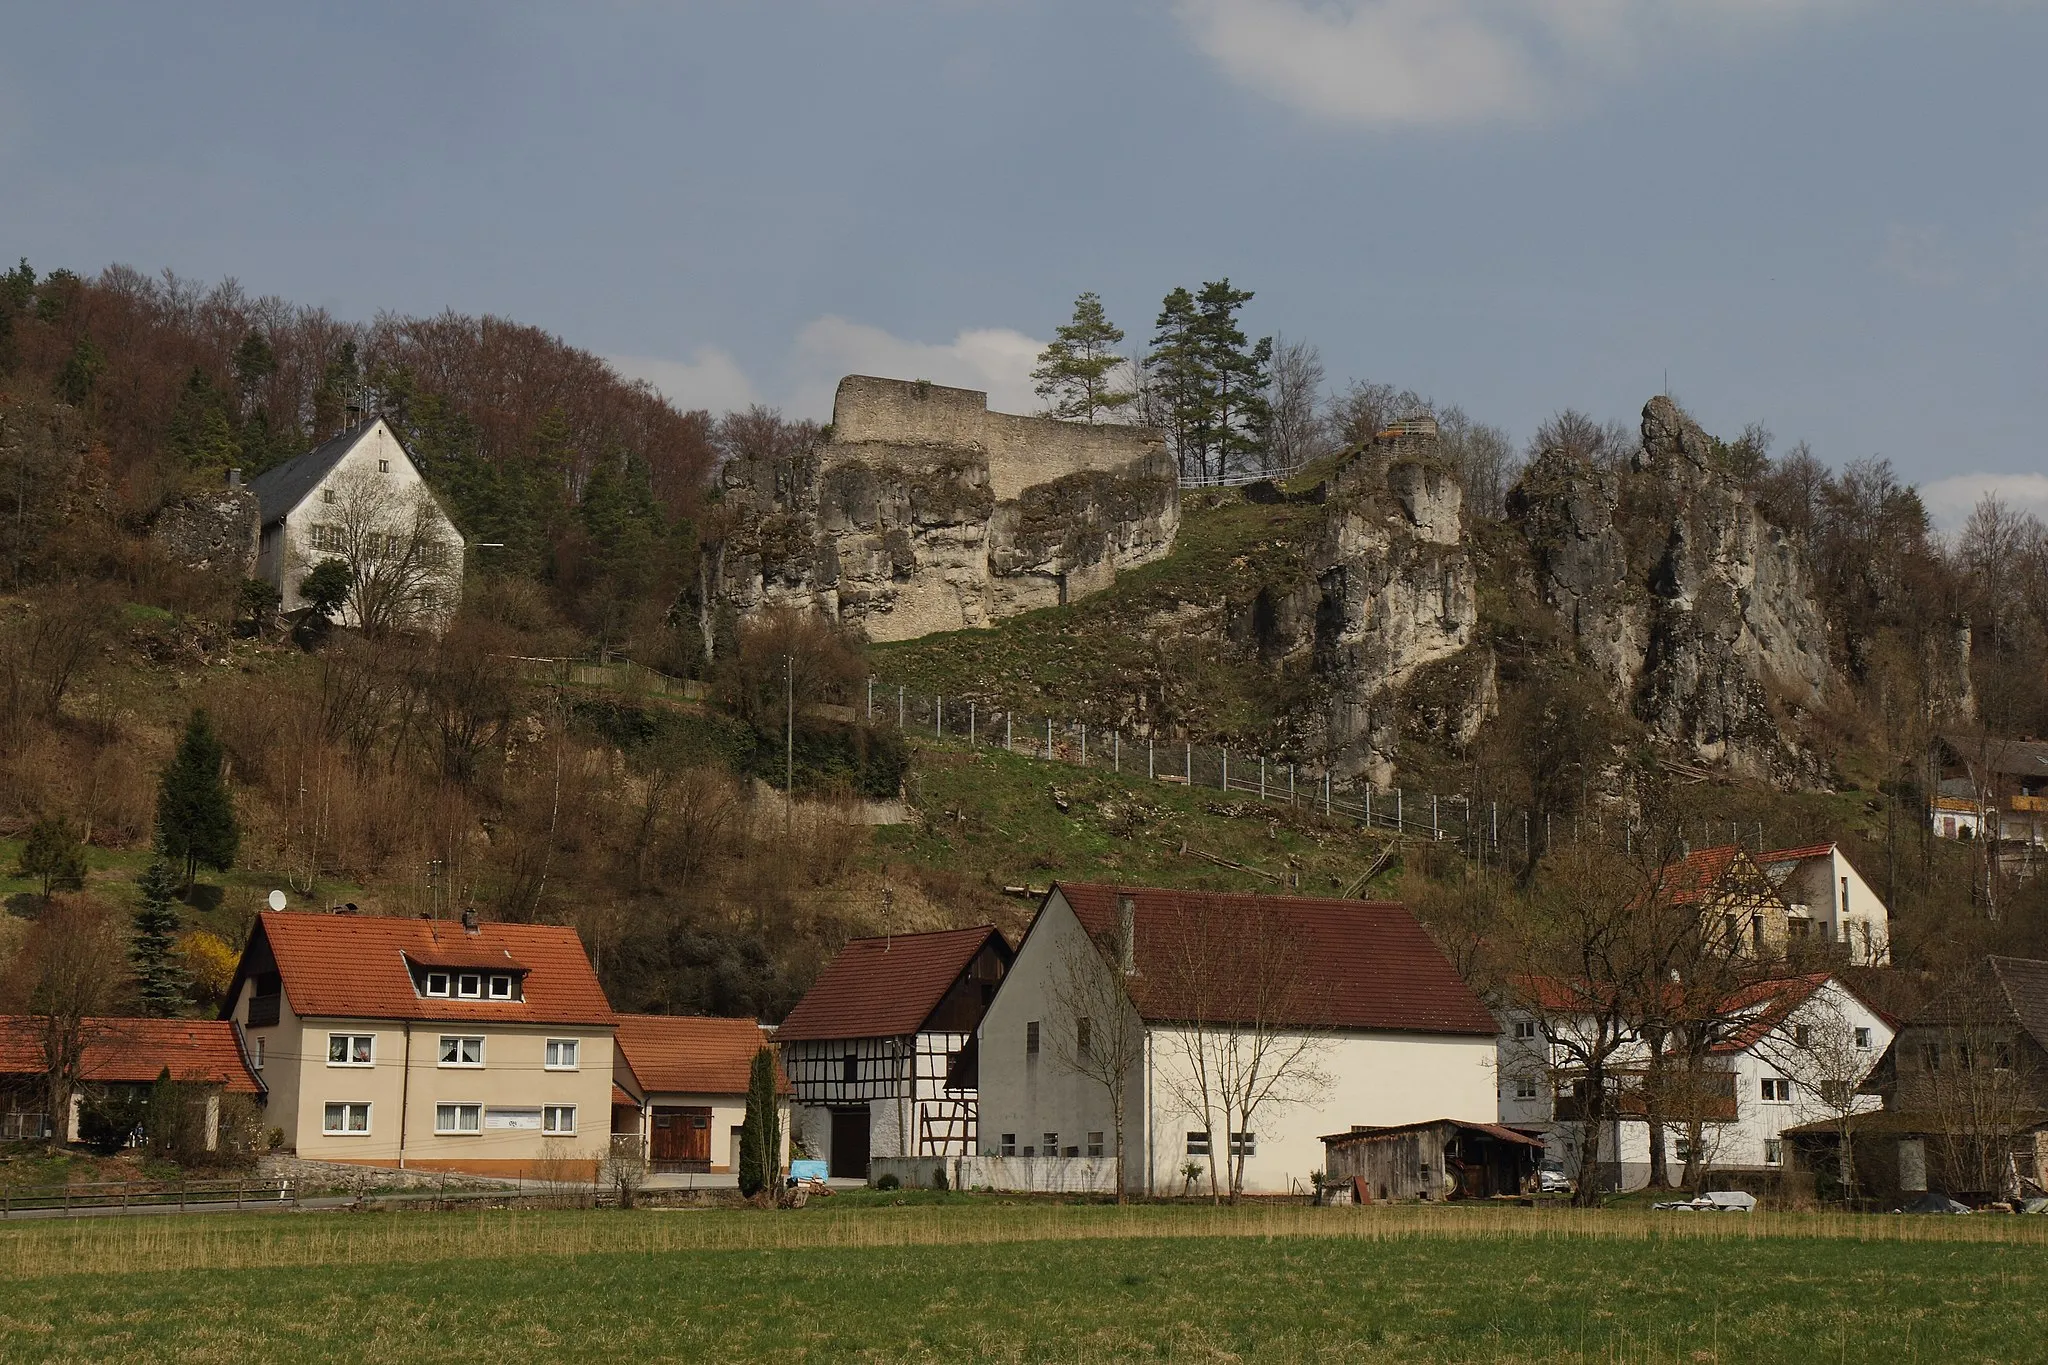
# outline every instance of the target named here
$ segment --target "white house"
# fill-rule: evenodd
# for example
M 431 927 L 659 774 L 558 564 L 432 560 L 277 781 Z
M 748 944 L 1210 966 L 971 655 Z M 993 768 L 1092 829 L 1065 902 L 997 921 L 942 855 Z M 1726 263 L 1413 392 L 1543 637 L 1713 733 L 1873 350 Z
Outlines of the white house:
M 1494 1114 L 1494 1020 L 1409 911 L 1399 904 L 1062 883 L 1049 891 L 979 1032 L 982 1156 L 1114 1157 L 1116 1141 L 1114 1083 L 1122 1084 L 1126 1187 L 1133 1192 L 1178 1193 L 1214 1178 L 1224 1187 L 1231 1158 L 1242 1154 L 1245 1192 L 1302 1190 L 1325 1161 L 1321 1134 L 1349 1125 L 1394 1125 L 1449 1117 L 1488 1121 Z
M 1716 1171 L 1772 1171 L 1786 1164 L 1785 1129 L 1879 1108 L 1879 1098 L 1855 1093 L 1886 1050 L 1895 1032 L 1895 1023 L 1832 974 L 1816 973 L 1756 983 L 1736 994 L 1729 1006 L 1745 1017 L 1742 1026 L 1712 1050 L 1712 1065 L 1728 1079 L 1703 1133 L 1706 1163 Z M 1546 1159 L 1576 1176 L 1586 1137 L 1568 1093 L 1560 1104 L 1555 1088 L 1569 1079 L 1572 1054 L 1546 1034 L 1574 1027 L 1568 1011 L 1551 1011 L 1547 1025 L 1531 1011 L 1504 1009 L 1497 1057 L 1500 1123 L 1546 1136 Z M 1603 1183 L 1617 1190 L 1641 1189 L 1649 1182 L 1649 1132 L 1640 1098 L 1631 1093 L 1648 1055 L 1639 1039 L 1631 1038 L 1611 1062 L 1614 1093 L 1598 1144 Z M 1686 1159 L 1683 1125 L 1667 1120 L 1665 1135 L 1669 1168 L 1675 1177 Z
M 1851 965 L 1878 966 L 1889 964 L 1889 909 L 1852 865 L 1838 845 L 1833 842 L 1761 854 L 1755 859 L 1788 905 L 1788 937 L 1795 948 L 1801 940 L 1845 945 Z
M 775 1038 L 792 1091 L 792 1144 L 827 1164 L 833 1177 L 866 1178 L 871 1157 L 965 1156 L 977 1151 L 978 1116 L 973 1034 L 1011 963 L 1012 950 L 998 929 L 986 924 L 972 928 L 850 940 L 779 1027 Z
M 349 566 L 354 584 L 339 619 L 355 627 L 441 629 L 459 605 L 463 566 L 463 538 L 429 489 L 410 455 L 382 417 L 362 421 L 313 449 L 253 478 L 249 487 L 259 501 L 261 526 L 256 573 L 279 590 L 283 610 L 293 611 L 308 605 L 300 586 L 320 562 L 336 558 Z

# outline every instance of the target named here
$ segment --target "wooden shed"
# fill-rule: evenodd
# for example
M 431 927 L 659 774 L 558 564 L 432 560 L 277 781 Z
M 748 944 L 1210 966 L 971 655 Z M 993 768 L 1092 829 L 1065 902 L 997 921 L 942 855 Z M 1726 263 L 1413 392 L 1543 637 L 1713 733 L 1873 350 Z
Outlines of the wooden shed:
M 1539 1163 L 1544 1149 L 1542 1141 L 1498 1124 L 1440 1119 L 1388 1127 L 1356 1127 L 1345 1133 L 1324 1136 L 1326 1183 L 1350 1185 L 1356 1180 L 1369 1200 L 1489 1198 L 1495 1195 L 1520 1193 Z

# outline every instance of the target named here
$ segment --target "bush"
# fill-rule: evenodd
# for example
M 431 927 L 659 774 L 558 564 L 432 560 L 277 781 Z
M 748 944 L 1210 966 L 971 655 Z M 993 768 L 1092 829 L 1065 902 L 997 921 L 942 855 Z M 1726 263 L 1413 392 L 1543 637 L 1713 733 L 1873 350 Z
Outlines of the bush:
M 879 1191 L 895 1191 L 901 1189 L 901 1182 L 898 1176 L 892 1173 L 887 1173 L 878 1178 L 874 1183 L 874 1188 Z
M 80 1137 L 82 1142 L 101 1154 L 112 1154 L 123 1149 L 135 1131 L 145 1123 L 150 1107 L 150 1097 L 125 1089 L 119 1092 L 94 1094 L 84 1099 L 80 1109 Z

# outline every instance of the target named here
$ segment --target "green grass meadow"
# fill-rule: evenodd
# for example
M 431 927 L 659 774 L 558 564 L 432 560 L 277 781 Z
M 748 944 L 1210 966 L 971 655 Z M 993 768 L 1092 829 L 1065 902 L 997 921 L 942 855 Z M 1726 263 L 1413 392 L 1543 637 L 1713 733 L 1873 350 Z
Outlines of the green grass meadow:
M 1020 1205 L 963 1199 L 946 1204 L 872 1205 L 780 1214 L 726 1211 L 298 1215 L 114 1220 L 0 1227 L 0 1359 L 11 1361 L 435 1360 L 463 1356 L 581 1361 L 1486 1361 L 1649 1362 L 2025 1361 L 2048 1358 L 2048 1220 L 1763 1216 L 1713 1219 L 1519 1210 L 1122 1209 Z

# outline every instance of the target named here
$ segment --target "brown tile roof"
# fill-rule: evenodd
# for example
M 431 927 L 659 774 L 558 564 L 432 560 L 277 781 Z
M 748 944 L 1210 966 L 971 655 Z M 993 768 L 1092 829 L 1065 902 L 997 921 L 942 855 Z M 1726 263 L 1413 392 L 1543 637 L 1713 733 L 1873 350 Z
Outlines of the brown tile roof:
M 1827 856 L 1833 852 L 1837 846 L 1833 841 L 1796 848 L 1777 850 L 1756 855 L 1755 861 L 1760 865 L 1765 866 L 1779 863 L 1803 861 Z
M 2015 1017 L 2038 1045 L 2048 1049 L 2048 962 L 2010 957 L 1991 957 L 1989 964 Z
M 486 922 L 472 936 L 456 923 L 408 918 L 264 911 L 252 936 L 266 938 L 292 1010 L 301 1017 L 598 1025 L 611 1024 L 614 1016 L 574 929 L 562 926 Z M 522 1000 L 503 1001 L 426 998 L 416 992 L 406 958 L 424 963 L 440 954 L 459 955 L 461 967 L 497 967 L 524 972 Z M 247 967 L 247 952 L 235 986 Z
M 644 1015 L 618 1015 L 616 1043 L 642 1092 L 742 1095 L 748 1090 L 753 1057 L 770 1039 L 753 1019 Z M 788 1089 L 778 1070 L 779 1089 Z
M 775 1033 L 778 1042 L 905 1036 L 917 1032 L 991 936 L 1000 935 L 992 925 L 962 929 L 851 940 L 840 951 Z
M 1188 891 L 1061 882 L 1054 887 L 1093 936 L 1112 941 L 1117 929 L 1119 896 L 1129 895 L 1134 901 L 1136 974 L 1127 979 L 1134 1002 L 1147 1021 L 1166 1022 L 1189 1018 L 1188 983 L 1176 983 L 1176 962 L 1189 952 L 1216 953 L 1227 971 L 1229 946 L 1247 925 L 1290 937 L 1298 947 L 1302 971 L 1274 1022 L 1294 1026 L 1494 1036 L 1497 1022 L 1410 911 L 1400 903 Z M 1250 1011 L 1227 979 L 1205 983 L 1209 998 L 1200 1005 L 1218 1019 Z
M 234 1093 L 259 1094 L 263 1088 L 244 1056 L 230 1021 L 107 1017 L 88 1021 L 89 1039 L 82 1061 L 82 1078 L 93 1083 L 153 1083 L 167 1068 L 174 1079 L 217 1084 Z M 0 1075 L 40 1075 L 45 1071 L 37 1018 L 0 1015 Z
M 1321 1136 L 1319 1140 L 1328 1145 L 1342 1145 L 1350 1142 L 1384 1137 L 1448 1124 L 1458 1129 L 1481 1133 L 1497 1140 L 1542 1149 L 1547 1145 L 1540 1139 L 1497 1123 L 1448 1119 L 1439 1119 L 1398 1125 L 1358 1127 L 1346 1132 Z

